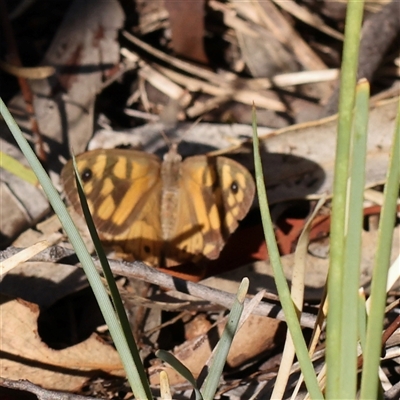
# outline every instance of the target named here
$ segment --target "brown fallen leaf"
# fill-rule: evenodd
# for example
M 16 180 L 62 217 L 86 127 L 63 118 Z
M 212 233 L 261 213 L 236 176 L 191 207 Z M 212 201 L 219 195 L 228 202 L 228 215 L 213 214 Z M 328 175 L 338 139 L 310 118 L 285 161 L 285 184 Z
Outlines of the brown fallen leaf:
M 48 389 L 67 391 L 76 391 L 92 376 L 99 371 L 120 377 L 125 375 L 119 356 L 115 349 L 101 340 L 98 335 L 93 334 L 86 340 L 78 344 L 62 350 L 55 350 L 50 348 L 43 342 L 38 334 L 37 325 L 37 319 L 39 315 L 39 307 L 32 303 L 0 296 L 0 313 L 2 320 L 0 348 L 1 358 L 1 377 L 15 380 L 20 379 L 28 379 L 33 383 Z
M 284 324 L 280 321 L 267 317 L 250 315 L 246 321 L 236 334 L 229 353 L 227 361 L 228 366 L 234 368 L 239 366 L 276 347 L 284 338 Z M 191 371 L 195 378 L 197 378 L 210 356 L 212 351 L 221 335 L 225 325 L 225 318 L 217 326 L 213 327 L 203 334 L 185 342 L 174 349 L 173 354 Z M 187 382 L 180 374 L 168 365 L 164 366 L 157 364 L 149 368 L 148 373 L 151 384 L 155 385 L 159 385 L 159 373 L 163 370 L 168 374 L 168 378 L 171 385 L 178 385 Z

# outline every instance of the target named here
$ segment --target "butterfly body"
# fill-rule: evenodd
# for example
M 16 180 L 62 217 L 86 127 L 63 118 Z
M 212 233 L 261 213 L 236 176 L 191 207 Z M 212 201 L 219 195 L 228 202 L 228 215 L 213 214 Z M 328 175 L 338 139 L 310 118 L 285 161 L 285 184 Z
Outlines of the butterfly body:
M 162 189 L 161 198 L 161 215 L 165 216 L 161 221 L 162 235 L 164 242 L 172 239 L 174 228 L 173 226 L 177 216 L 177 205 L 179 201 L 179 184 L 181 177 L 181 173 L 182 157 L 177 152 L 175 145 L 169 152 L 164 155 L 163 162 L 161 168 Z
M 189 157 L 183 160 L 173 145 L 162 161 L 154 155 L 134 150 L 113 149 L 88 151 L 76 157 L 78 170 L 83 182 L 84 190 L 96 227 L 102 240 L 107 244 L 116 245 L 138 260 L 144 261 L 154 266 L 170 267 L 187 262 L 201 262 L 217 258 L 227 239 L 247 213 L 253 201 L 255 189 L 254 181 L 251 175 L 243 166 L 228 158 L 202 155 Z M 81 213 L 80 203 L 76 188 L 72 163 L 70 160 L 63 169 L 61 176 L 67 198 L 76 210 Z

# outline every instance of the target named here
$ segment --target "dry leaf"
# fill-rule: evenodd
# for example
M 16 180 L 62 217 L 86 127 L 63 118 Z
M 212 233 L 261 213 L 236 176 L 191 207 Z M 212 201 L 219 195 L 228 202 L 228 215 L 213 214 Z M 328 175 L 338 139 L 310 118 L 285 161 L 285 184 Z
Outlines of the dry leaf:
M 261 153 L 265 180 L 268 188 L 268 199 L 270 204 L 285 200 L 302 198 L 307 195 L 327 193 L 328 195 L 332 193 L 337 132 L 337 117 L 333 116 L 316 121 L 298 124 L 264 135 L 260 137 Z M 385 180 L 398 106 L 398 99 L 394 99 L 377 103 L 371 108 L 369 117 L 366 168 L 366 186 L 371 187 Z
M 261 355 L 267 351 L 271 350 L 284 339 L 284 324 L 280 321 L 271 318 L 260 316 L 250 315 L 236 335 L 228 356 L 227 363 L 230 367 L 234 368 Z M 173 354 L 191 371 L 196 379 L 210 356 L 211 353 L 222 333 L 225 325 L 225 319 L 205 333 L 193 339 L 187 341 L 174 349 Z M 153 365 L 149 370 L 150 382 L 155 385 L 159 385 L 159 372 L 162 370 L 166 371 L 171 385 L 178 385 L 184 383 L 185 379 L 172 368 L 169 366 Z
M 125 376 L 119 356 L 115 349 L 101 340 L 98 335 L 94 334 L 86 340 L 78 344 L 62 350 L 55 350 L 50 348 L 41 340 L 37 330 L 37 320 L 39 313 L 39 309 L 37 305 L 20 300 L 13 300 L 1 295 L 0 315 L 3 321 L 2 325 L 0 346 L 1 354 L 1 377 L 15 380 L 20 379 L 28 379 L 32 382 L 45 388 L 64 391 L 76 391 L 93 375 L 99 371 L 118 376 Z

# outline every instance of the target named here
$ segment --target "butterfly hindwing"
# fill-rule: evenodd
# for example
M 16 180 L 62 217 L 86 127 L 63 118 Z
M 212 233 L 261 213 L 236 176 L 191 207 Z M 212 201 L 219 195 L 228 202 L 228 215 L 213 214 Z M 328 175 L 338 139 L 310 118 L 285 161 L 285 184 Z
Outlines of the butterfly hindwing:
M 217 258 L 228 237 L 238 227 L 238 221 L 245 217 L 253 201 L 255 189 L 254 181 L 247 169 L 231 159 L 224 157 L 192 156 L 183 161 L 181 171 L 180 192 L 175 234 L 173 236 L 177 238 L 175 247 L 186 250 L 190 254 L 196 256 L 204 256 L 209 259 Z

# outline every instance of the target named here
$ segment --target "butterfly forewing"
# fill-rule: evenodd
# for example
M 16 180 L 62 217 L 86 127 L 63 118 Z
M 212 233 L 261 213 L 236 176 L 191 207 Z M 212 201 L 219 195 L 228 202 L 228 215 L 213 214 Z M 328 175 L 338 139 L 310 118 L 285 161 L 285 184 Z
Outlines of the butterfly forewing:
M 120 238 L 132 231 L 132 225 L 139 221 L 143 213 L 144 203 L 151 197 L 154 205 L 159 206 L 160 181 L 159 183 L 160 161 L 156 156 L 133 150 L 113 149 L 109 150 L 96 150 L 84 153 L 76 158 L 78 170 L 83 182 L 83 187 L 96 227 L 103 237 L 110 241 L 117 236 Z M 77 211 L 81 213 L 81 209 L 74 178 L 72 162 L 69 161 L 62 171 L 61 177 L 67 198 Z

